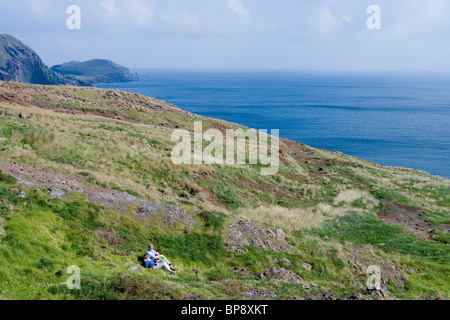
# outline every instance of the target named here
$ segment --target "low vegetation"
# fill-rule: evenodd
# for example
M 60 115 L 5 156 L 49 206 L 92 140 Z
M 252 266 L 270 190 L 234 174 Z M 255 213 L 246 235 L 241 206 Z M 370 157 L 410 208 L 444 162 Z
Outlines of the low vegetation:
M 281 140 L 281 169 L 277 176 L 260 176 L 259 166 L 173 165 L 170 156 L 174 143 L 170 140 L 172 131 L 177 128 L 193 129 L 193 120 L 203 120 L 205 128 L 237 128 L 237 125 L 193 115 L 157 100 L 111 90 L 89 88 L 47 87 L 0 82 L 0 112 L 0 133 L 0 299 L 243 299 L 256 289 L 278 299 L 301 297 L 317 298 L 327 294 L 337 298 L 346 298 L 358 294 L 374 300 L 381 296 L 365 294 L 365 268 L 372 263 L 382 267 L 389 298 L 450 298 L 450 255 L 448 226 L 450 222 L 450 180 L 407 169 L 386 167 L 348 156 L 309 147 L 293 141 Z M 160 214 L 145 218 L 136 214 L 138 205 L 116 210 L 92 200 L 86 192 L 73 191 L 72 180 L 83 186 L 83 190 L 109 190 L 134 196 L 137 202 L 147 200 L 173 206 L 184 210 L 196 224 L 187 226 L 178 221 L 169 224 Z M 383 222 L 379 214 L 390 210 L 390 203 L 402 205 L 432 228 L 424 240 L 403 226 Z M 270 238 L 275 245 L 249 243 L 238 246 L 230 244 L 231 225 L 252 225 L 257 230 L 282 230 L 286 237 Z M 171 259 L 181 272 L 177 276 L 151 270 L 132 271 L 128 267 L 141 265 L 142 256 L 149 242 Z M 64 196 L 55 197 L 45 188 L 39 187 L 41 178 L 24 185 L 24 180 L 33 178 L 14 168 L 19 167 L 49 174 L 70 177 Z M 63 283 L 68 280 L 67 267 L 78 265 L 82 272 L 82 290 L 69 290 Z M 270 278 L 267 274 L 271 268 L 288 270 L 302 279 L 301 283 L 287 279 Z

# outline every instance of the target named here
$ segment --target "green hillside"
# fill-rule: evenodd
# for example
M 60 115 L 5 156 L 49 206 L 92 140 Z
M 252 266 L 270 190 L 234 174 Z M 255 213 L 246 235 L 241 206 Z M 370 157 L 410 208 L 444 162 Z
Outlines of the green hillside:
M 116 90 L 59 86 L 44 86 L 0 81 L 0 299 L 412 299 L 450 298 L 450 180 L 408 169 L 387 167 L 338 153 L 313 148 L 294 141 L 281 139 L 280 171 L 276 176 L 261 176 L 259 165 L 175 165 L 171 160 L 172 143 L 171 136 L 174 129 L 193 130 L 194 121 L 203 121 L 204 129 L 242 128 L 237 125 L 192 114 L 159 100 Z M 171 259 L 181 273 L 172 275 L 160 270 L 132 270 L 132 266 L 141 267 L 141 259 L 149 242 Z M 382 273 L 382 291 L 368 292 L 366 286 L 366 268 L 372 265 L 380 266 Z M 63 284 L 68 279 L 67 268 L 73 264 L 81 268 L 81 290 L 70 290 Z

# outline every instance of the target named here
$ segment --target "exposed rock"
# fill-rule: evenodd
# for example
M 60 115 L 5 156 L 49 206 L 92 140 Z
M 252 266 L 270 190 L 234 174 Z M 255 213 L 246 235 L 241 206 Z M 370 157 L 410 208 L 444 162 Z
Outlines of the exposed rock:
M 311 271 L 313 267 L 311 267 L 313 266 L 307 263 L 303 263 L 303 266 L 306 270 Z
M 291 261 L 289 259 L 285 258 L 283 258 L 282 260 L 281 258 L 281 263 L 285 266 L 289 266 L 291 265 Z
M 284 268 L 275 268 L 273 267 L 268 270 L 259 277 L 261 278 L 265 278 L 275 280 L 292 282 L 297 284 L 303 282 L 303 279 L 292 271 Z
M 142 270 L 142 268 L 138 266 L 132 266 L 128 267 L 128 270 L 130 270 L 138 272 Z
M 228 248 L 228 251 L 233 252 L 240 254 L 243 254 L 248 252 L 248 249 L 236 246 L 232 246 Z
M 110 246 L 116 246 L 118 243 L 117 234 L 115 230 L 109 230 L 104 228 L 100 228 L 94 231 L 94 233 L 101 239 L 105 240 Z
M 187 296 L 183 296 L 182 300 L 187 301 L 197 301 L 202 299 L 197 295 L 189 295 Z
M 189 219 L 190 215 L 184 210 L 180 208 L 171 205 L 158 203 L 159 202 L 141 201 L 141 206 L 137 209 L 137 217 L 148 219 L 156 215 L 160 215 L 164 216 L 165 223 L 169 224 L 173 224 L 177 221 L 180 221 L 184 226 L 192 228 L 198 225 L 194 220 Z
M 380 290 L 373 288 L 367 288 L 367 294 L 370 295 L 375 296 L 381 299 L 390 299 L 391 297 L 390 293 L 383 285 Z
M 333 292 L 317 292 L 315 293 L 307 296 L 299 300 L 338 300 Z
M 7 34 L 0 34 L 0 80 L 49 85 L 64 85 L 89 86 L 89 83 L 67 76 L 62 75 L 52 71 L 47 67 L 36 53 L 31 48 L 12 36 Z
M 54 188 L 52 189 L 48 189 L 49 193 L 50 193 L 50 197 L 54 199 L 62 199 L 62 198 L 65 194 L 65 193 L 62 189 L 58 188 Z
M 277 229 L 274 231 L 272 231 L 274 235 L 274 236 L 277 240 L 284 241 L 285 241 L 286 237 L 287 237 L 285 233 L 282 229 Z
M 229 251 L 238 252 L 246 249 L 242 247 L 250 246 L 259 247 L 266 249 L 271 249 L 277 251 L 290 252 L 293 248 L 285 242 L 286 238 L 286 234 L 280 229 L 274 230 L 263 227 L 261 225 L 251 224 L 247 222 L 240 221 L 240 222 L 230 225 L 230 231 L 227 236 L 227 241 L 230 246 Z
M 348 300 L 370 300 L 362 294 L 361 293 L 357 293 L 355 294 L 354 294 L 349 297 L 348 296 Z
M 244 297 L 252 299 L 274 299 L 278 296 L 277 295 L 276 293 L 271 291 L 266 291 L 257 289 L 253 289 L 249 291 L 244 293 Z
M 108 263 L 106 266 L 110 267 L 114 269 L 118 267 L 116 265 L 112 263 Z
M 20 191 L 20 192 L 16 194 L 16 197 L 21 198 L 25 198 L 26 197 L 26 193 L 24 191 Z
M 426 296 L 421 297 L 424 299 L 422 300 L 431 301 L 438 301 L 443 300 L 442 298 L 438 297 Z
M 66 192 L 79 192 L 87 195 L 90 201 L 101 206 L 106 210 L 111 211 L 128 212 L 137 206 L 137 216 L 144 219 L 151 219 L 161 215 L 167 224 L 173 224 L 179 221 L 185 226 L 189 228 L 197 226 L 197 222 L 191 219 L 193 215 L 178 207 L 159 203 L 141 199 L 127 193 L 114 190 L 95 188 L 87 185 L 85 177 L 73 175 L 65 175 L 43 167 L 29 167 L 22 165 L 5 162 L 0 161 L 0 170 L 6 174 L 10 175 L 16 178 L 19 186 L 28 187 L 35 187 L 46 188 L 52 198 L 62 199 Z
M 351 251 L 351 254 L 347 255 L 347 261 L 353 268 L 354 277 L 352 280 L 353 285 L 359 289 L 366 289 L 368 294 L 383 299 L 391 299 L 391 295 L 387 289 L 390 282 L 395 282 L 397 288 L 405 292 L 405 287 L 404 276 L 402 270 L 398 269 L 393 265 L 379 258 L 369 256 L 359 249 L 350 244 L 347 248 Z M 378 290 L 366 287 L 366 282 L 368 278 L 367 270 L 369 266 L 379 266 L 381 271 L 381 290 Z

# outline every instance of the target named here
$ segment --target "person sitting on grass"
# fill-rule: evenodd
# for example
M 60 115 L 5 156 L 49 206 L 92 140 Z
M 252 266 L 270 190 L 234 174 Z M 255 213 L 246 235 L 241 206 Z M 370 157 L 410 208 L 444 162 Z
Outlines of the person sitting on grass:
M 155 262 L 155 261 L 147 252 L 144 257 L 144 267 L 148 269 L 160 269 L 165 268 L 169 273 L 173 274 L 177 273 L 177 272 L 170 269 L 169 264 L 168 266 L 166 262 Z
M 153 245 L 149 243 L 148 248 L 146 254 L 148 254 L 157 262 L 164 262 L 172 268 L 170 269 L 174 269 L 171 263 L 165 256 L 161 255 L 153 249 Z

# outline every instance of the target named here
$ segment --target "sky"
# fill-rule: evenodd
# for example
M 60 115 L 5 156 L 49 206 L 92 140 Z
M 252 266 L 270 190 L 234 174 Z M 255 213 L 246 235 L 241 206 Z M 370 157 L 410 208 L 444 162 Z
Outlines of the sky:
M 450 71 L 450 0 L 200 0 L 0 0 L 0 32 L 13 35 L 33 48 L 49 66 L 73 60 L 83 61 L 94 58 L 110 59 L 130 68 L 253 69 L 392 71 Z M 66 11 L 69 5 L 78 5 L 81 10 L 81 30 L 68 30 L 66 23 L 69 16 Z M 366 22 L 370 16 L 366 9 L 371 5 L 378 5 L 381 11 L 381 30 L 369 30 Z

